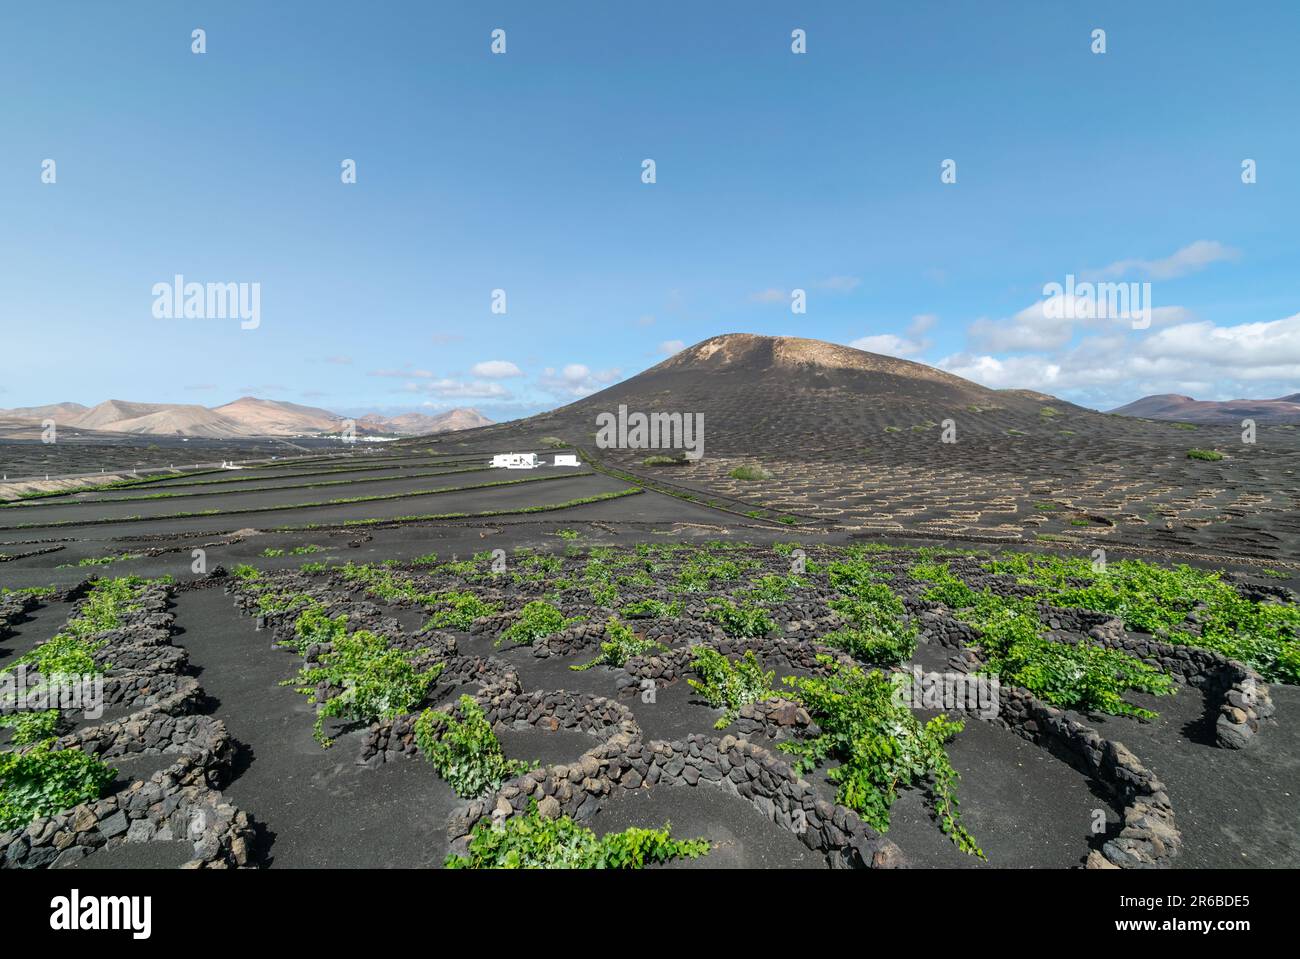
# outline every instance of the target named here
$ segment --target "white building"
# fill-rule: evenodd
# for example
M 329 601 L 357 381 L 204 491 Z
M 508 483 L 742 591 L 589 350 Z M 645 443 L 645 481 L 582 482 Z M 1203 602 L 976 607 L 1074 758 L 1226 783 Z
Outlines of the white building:
M 580 464 L 578 457 L 572 454 L 556 454 L 554 457 L 554 466 L 578 467 Z
M 535 453 L 509 453 L 505 454 L 495 454 L 490 465 L 495 468 L 520 469 L 533 469 L 541 465 Z

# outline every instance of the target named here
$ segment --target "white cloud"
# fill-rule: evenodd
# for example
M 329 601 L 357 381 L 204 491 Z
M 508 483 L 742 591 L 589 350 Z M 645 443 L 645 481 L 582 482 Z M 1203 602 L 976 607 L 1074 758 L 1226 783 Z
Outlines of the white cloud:
M 476 363 L 471 370 L 474 376 L 489 379 L 499 379 L 522 376 L 524 374 L 515 363 L 503 360 L 490 360 Z
M 1071 342 L 1080 326 L 1093 329 L 1118 328 L 1131 329 L 1134 319 L 1145 307 L 1150 309 L 1150 327 L 1161 327 L 1186 320 L 1191 315 L 1182 306 L 1156 307 L 1139 291 L 1131 301 L 1125 298 L 1113 303 L 1104 292 L 1085 287 L 1090 295 L 1083 296 L 1067 292 L 1047 297 L 1025 308 L 1008 318 L 994 320 L 982 316 L 967 327 L 967 334 L 973 349 L 991 352 L 1031 352 L 1059 349 Z
M 848 345 L 854 348 L 870 352 L 900 357 L 914 356 L 928 349 L 931 341 L 923 335 L 937 322 L 938 318 L 935 314 L 919 314 L 913 317 L 907 328 L 905 336 L 889 333 L 868 335 L 851 341 Z
M 1083 340 L 1069 349 L 1011 356 L 963 352 L 941 359 L 936 366 L 993 388 L 1022 388 L 1053 392 L 1073 392 L 1106 409 L 1151 393 L 1181 393 L 1204 399 L 1269 398 L 1294 392 L 1300 383 L 1300 314 L 1273 321 L 1220 326 L 1207 321 L 1188 320 L 1188 311 L 1172 306 L 1149 331 L 1116 330 Z
M 599 390 L 618 380 L 622 370 L 615 368 L 595 372 L 583 364 L 571 363 L 559 370 L 549 367 L 545 369 L 537 381 L 540 388 L 550 394 L 562 398 L 581 398 Z
M 848 344 L 853 348 L 869 352 L 897 356 L 904 356 L 913 355 L 919 352 L 921 348 L 919 344 L 894 334 L 878 334 L 855 339 Z
M 441 378 L 427 381 L 409 381 L 403 385 L 402 390 L 406 392 L 426 393 L 442 397 L 471 398 L 481 399 L 488 398 L 505 398 L 511 395 L 509 391 L 499 383 L 479 380 L 469 381 L 450 378 Z
M 664 341 L 660 343 L 658 349 L 660 353 L 666 356 L 671 356 L 685 349 L 685 343 L 679 339 Z
M 1270 322 L 1249 323 L 1228 327 L 1218 327 L 1207 321 L 1186 323 L 1165 328 L 1142 341 L 1141 352 L 1145 355 L 1236 370 L 1236 375 L 1245 378 L 1300 378 L 1300 313 L 1290 317 Z
M 1008 318 L 997 320 L 981 317 L 969 325 L 967 333 L 975 348 L 992 352 L 1017 351 L 1030 351 L 1060 348 L 1069 342 L 1073 335 L 1078 298 L 1061 296 L 1039 301 Z
M 752 302 L 765 304 L 784 302 L 789 298 L 790 294 L 786 291 L 774 288 L 770 288 L 751 294 L 750 299 Z
M 1099 278 L 1117 278 L 1136 273 L 1155 279 L 1173 279 L 1198 271 L 1216 262 L 1235 260 L 1240 257 L 1240 251 L 1216 241 L 1198 240 L 1176 251 L 1168 257 L 1155 260 L 1129 259 L 1117 261 L 1088 275 Z

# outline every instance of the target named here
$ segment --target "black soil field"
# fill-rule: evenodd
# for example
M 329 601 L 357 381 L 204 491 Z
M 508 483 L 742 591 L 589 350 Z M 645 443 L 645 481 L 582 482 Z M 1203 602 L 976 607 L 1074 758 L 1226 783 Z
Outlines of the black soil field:
M 144 437 L 128 434 L 62 429 L 55 443 L 45 443 L 38 439 L 12 439 L 0 436 L 0 471 L 12 478 L 36 476 L 48 473 L 56 475 L 123 470 L 148 471 L 172 466 L 183 467 L 196 463 L 269 459 L 273 457 L 300 456 L 314 452 L 337 452 L 341 446 L 338 440 L 309 439 L 247 438 L 224 440 L 200 438 Z
M 191 577 L 194 587 L 173 592 L 171 642 L 188 654 L 187 672 L 203 687 L 202 710 L 223 722 L 237 748 L 222 796 L 256 820 L 253 864 L 268 867 L 332 866 L 436 867 L 452 852 L 450 828 L 463 803 L 419 754 L 391 756 L 377 766 L 364 760 L 369 723 L 330 721 L 324 728 L 336 741 L 327 749 L 312 737 L 313 706 L 289 685 L 302 659 L 280 644 L 303 602 L 322 602 L 403 648 L 436 650 L 457 674 L 476 662 L 479 681 L 437 680 L 424 703 L 447 710 L 463 695 L 501 696 L 488 690 L 517 682 L 518 693 L 617 704 L 632 719 L 635 743 L 685 743 L 698 736 L 719 744 L 744 735 L 784 763 L 776 744 L 790 739 L 791 729 L 737 726 L 686 681 L 694 672 L 644 687 L 627 668 L 605 664 L 575 672 L 599 654 L 600 627 L 612 614 L 690 660 L 689 643 L 756 649 L 779 697 L 786 677 L 828 676 L 836 649 L 818 643 L 835 623 L 824 563 L 848 561 L 901 596 L 913 624 L 945 609 L 924 600 L 925 581 L 908 576 L 913 563 L 943 561 L 974 583 L 983 560 L 953 552 L 859 551 L 810 546 L 807 578 L 786 578 L 791 551 L 643 531 L 617 537 L 595 523 L 586 529 L 515 530 L 506 570 L 492 573 L 490 556 L 465 527 L 422 542 L 422 562 L 383 565 L 399 541 L 263 560 L 250 557 L 264 572 L 251 579 Z M 946 743 L 964 826 L 981 846 L 985 859 L 965 853 L 943 834 L 926 784 L 903 787 L 888 813 L 889 863 L 921 867 L 994 868 L 1078 868 L 1124 828 L 1125 802 L 1105 776 L 1085 769 L 1055 746 L 958 709 L 966 726 Z M 1129 693 L 1129 702 L 1159 711 L 1150 721 L 1068 709 L 1063 715 L 1128 748 L 1162 780 L 1181 839 L 1174 867 L 1300 866 L 1292 812 L 1300 780 L 1297 687 L 1273 681 L 1274 713 L 1247 749 L 1227 749 L 1214 742 L 1212 693 L 1179 683 L 1174 697 Z M 670 823 L 676 837 L 707 837 L 710 855 L 669 867 L 824 868 L 831 861 L 748 799 L 701 783 L 618 788 L 583 819 L 597 834 Z M 518 613 L 527 603 L 549 596 L 567 618 L 599 629 L 551 651 L 552 638 L 520 644 L 504 633 L 513 616 L 480 618 L 473 627 L 426 628 L 440 608 L 439 590 L 471 593 L 498 611 Z M 546 768 L 574 768 L 609 747 L 612 731 L 548 726 L 547 710 L 530 707 L 525 719 L 496 726 L 505 756 Z M 777 622 L 775 633 L 731 637 L 709 616 L 713 596 L 751 604 L 746 590 L 775 580 L 787 585 L 760 604 Z M 74 607 L 51 599 L 13 621 L 0 645 L 12 658 L 53 635 Z M 80 863 L 83 867 L 170 868 L 188 859 L 185 848 L 166 842 L 100 850 Z M 172 757 L 144 755 L 119 762 L 110 796 L 167 768 Z M 925 629 L 914 652 L 899 663 L 937 674 L 950 665 L 951 651 Z M 629 602 L 651 598 L 685 604 L 673 619 L 628 619 Z M 806 788 L 833 807 L 841 798 L 827 762 L 806 774 Z M 700 563 L 719 577 L 701 593 L 679 587 Z M 1261 577 L 1240 576 L 1244 596 L 1286 591 Z M 301 597 L 264 620 L 239 612 L 239 604 L 281 609 L 279 597 Z M 123 718 L 130 710 L 110 708 L 103 721 Z M 337 554 L 355 564 L 344 568 L 323 558 Z M 940 713 L 926 707 L 916 713 L 922 723 Z M 791 661 L 819 651 L 833 659 Z M 307 573 L 296 571 L 305 561 L 324 564 Z M 75 582 L 78 570 L 62 570 L 64 584 Z M 613 584 L 614 594 L 596 594 L 601 583 Z M 628 545 L 599 546 L 614 537 Z
M 219 589 L 185 594 L 177 603 L 178 620 L 185 625 L 177 641 L 186 647 L 213 709 L 241 745 L 234 779 L 224 794 L 242 808 L 263 810 L 258 816 L 266 851 L 266 864 L 281 867 L 416 867 L 440 865 L 446 853 L 445 820 L 457 798 L 423 763 L 394 764 L 375 771 L 356 765 L 356 735 L 343 737 L 327 751 L 311 738 L 312 711 L 301 695 L 279 684 L 296 673 L 293 656 L 271 647 L 267 633 L 255 631 L 252 621 L 239 615 Z

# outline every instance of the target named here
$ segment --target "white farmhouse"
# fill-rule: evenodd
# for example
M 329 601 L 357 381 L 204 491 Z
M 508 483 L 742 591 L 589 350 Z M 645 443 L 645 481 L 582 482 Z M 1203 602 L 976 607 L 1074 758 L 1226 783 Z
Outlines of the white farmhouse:
M 578 467 L 580 463 L 577 456 L 573 454 L 556 454 L 554 457 L 554 466 Z
M 495 468 L 520 469 L 533 469 L 541 465 L 535 453 L 509 453 L 505 454 L 495 454 L 490 465 Z

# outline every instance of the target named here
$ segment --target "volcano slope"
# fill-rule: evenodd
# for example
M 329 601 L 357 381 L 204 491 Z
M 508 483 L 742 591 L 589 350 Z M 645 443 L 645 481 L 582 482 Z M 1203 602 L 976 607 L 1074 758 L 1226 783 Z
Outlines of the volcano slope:
M 1002 543 L 1056 542 L 1077 548 L 1116 546 L 1166 557 L 1229 556 L 1295 567 L 1300 545 L 1300 430 L 1290 424 L 1259 424 L 1254 443 L 1244 443 L 1242 429 L 1144 420 L 1101 414 L 1037 392 L 988 389 L 928 366 L 813 340 L 734 334 L 711 338 L 618 385 L 545 415 L 430 440 L 430 448 L 489 449 L 538 444 L 551 437 L 579 446 L 591 462 L 656 487 L 773 520 L 816 524 L 854 534 Z M 624 406 L 631 412 L 703 415 L 704 459 L 692 465 L 649 465 L 662 450 L 597 448 L 597 416 Z M 1203 448 L 1223 455 L 1219 461 L 1189 458 L 1189 450 Z

